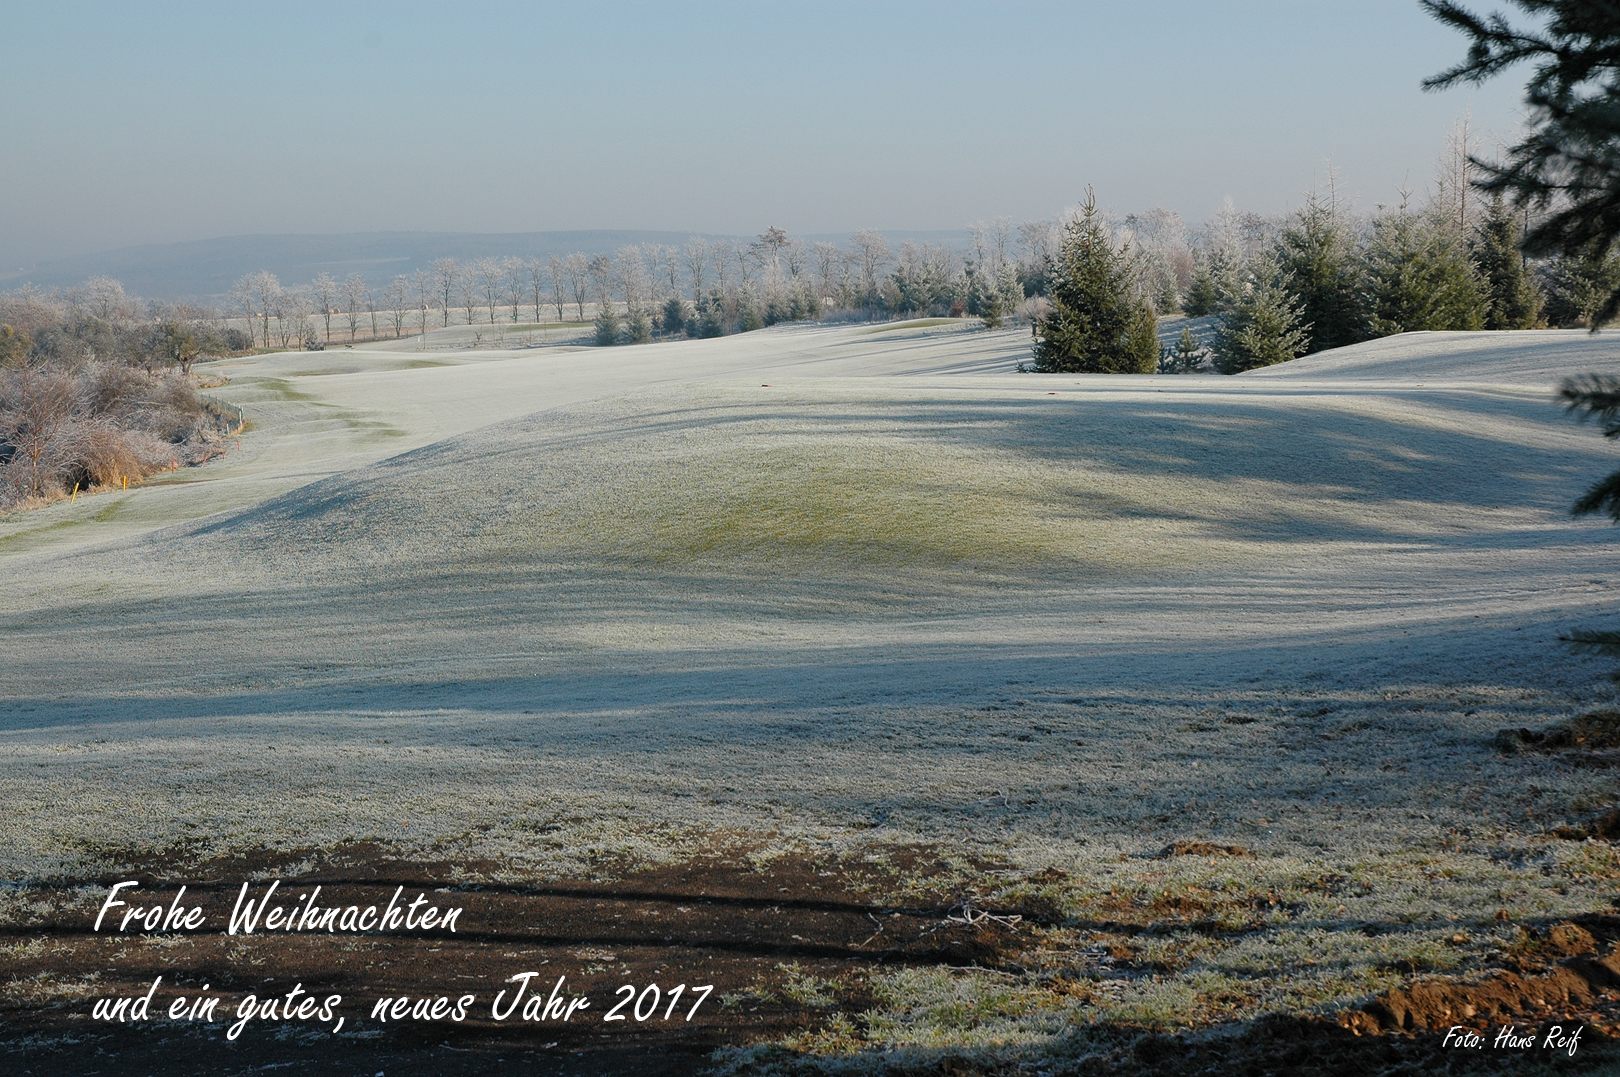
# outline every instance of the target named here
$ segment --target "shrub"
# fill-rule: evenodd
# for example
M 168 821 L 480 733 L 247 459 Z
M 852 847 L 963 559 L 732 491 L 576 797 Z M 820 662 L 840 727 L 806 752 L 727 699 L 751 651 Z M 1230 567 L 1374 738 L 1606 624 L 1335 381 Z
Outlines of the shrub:
M 619 320 L 617 314 L 604 304 L 595 317 L 594 326 L 594 335 L 595 343 L 599 346 L 611 346 L 619 343 Z

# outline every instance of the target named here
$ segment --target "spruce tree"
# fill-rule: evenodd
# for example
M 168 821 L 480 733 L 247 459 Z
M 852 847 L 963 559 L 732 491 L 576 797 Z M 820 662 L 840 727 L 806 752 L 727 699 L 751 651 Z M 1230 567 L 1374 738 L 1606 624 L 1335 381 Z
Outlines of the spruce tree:
M 619 319 L 617 315 L 607 304 L 603 302 L 595 318 L 594 325 L 594 335 L 595 343 L 600 346 L 610 346 L 619 343 Z
M 664 334 L 672 336 L 683 332 L 691 316 L 684 301 L 678 297 L 671 297 L 666 302 L 663 309 L 661 329 Z
M 1157 330 L 1158 320 L 1154 308 L 1149 303 L 1139 303 L 1133 313 L 1126 341 L 1126 373 L 1152 374 L 1156 372 L 1161 354 Z
M 994 329 L 1002 327 L 1005 315 L 1001 293 L 996 287 L 980 288 L 981 278 L 976 274 L 973 279 L 974 283 L 974 291 L 970 298 L 970 311 L 975 305 L 985 328 Z
M 1598 328 L 1597 316 L 1608 296 L 1620 287 L 1620 255 L 1612 254 L 1602 259 L 1587 257 L 1555 257 L 1543 268 L 1546 319 L 1554 326 L 1561 328 Z
M 1349 234 L 1332 207 L 1320 202 L 1313 193 L 1279 237 L 1276 254 L 1282 271 L 1290 278 L 1292 291 L 1300 300 L 1303 319 L 1311 326 L 1306 351 L 1312 353 L 1354 344 L 1367 338 L 1367 320 L 1357 279 L 1357 268 Z
M 1201 364 L 1205 350 L 1196 340 L 1189 327 L 1183 327 L 1174 347 L 1166 351 L 1161 359 L 1160 373 L 1184 374 L 1194 372 Z
M 1025 297 L 1017 269 L 1011 262 L 1004 262 L 1001 266 L 995 282 L 999 295 L 1004 317 L 1011 316 L 1017 312 Z
M 1486 176 L 1477 186 L 1507 196 L 1514 209 L 1542 211 L 1524 237 L 1523 248 L 1531 256 L 1556 254 L 1600 262 L 1620 241 L 1620 113 L 1620 81 L 1614 74 L 1620 63 L 1620 43 L 1615 4 L 1606 0 L 1513 0 L 1527 15 L 1545 21 L 1543 26 L 1518 26 L 1501 14 L 1479 17 L 1454 0 L 1421 0 L 1431 15 L 1470 38 L 1466 59 L 1424 83 L 1427 89 L 1443 88 L 1463 82 L 1480 83 L 1521 62 L 1535 65 L 1523 99 L 1530 119 L 1523 137 L 1509 151 L 1504 164 L 1473 160 Z M 1605 323 L 1620 313 L 1620 284 L 1614 285 L 1591 316 L 1594 325 Z
M 1080 215 L 1066 223 L 1059 252 L 1052 266 L 1048 286 L 1049 311 L 1035 327 L 1034 370 L 1041 372 L 1113 373 L 1153 373 L 1159 356 L 1155 338 L 1150 352 L 1143 349 L 1149 335 L 1144 329 L 1154 317 L 1150 307 L 1135 296 L 1128 257 L 1114 246 L 1089 188 Z
M 1194 271 L 1188 290 L 1183 302 L 1183 312 L 1189 316 L 1198 317 L 1216 313 L 1219 305 L 1219 295 L 1214 270 L 1208 256 L 1201 253 L 1194 256 Z
M 1309 325 L 1303 322 L 1300 302 L 1290 290 L 1286 276 L 1272 259 L 1262 258 L 1257 260 L 1252 281 L 1217 325 L 1214 348 L 1214 366 L 1222 374 L 1233 374 L 1290 360 L 1303 353 L 1309 340 Z
M 1522 237 L 1518 219 L 1499 196 L 1491 200 L 1476 228 L 1472 249 L 1473 257 L 1487 296 L 1486 330 L 1508 330 L 1532 328 L 1538 323 L 1541 311 L 1541 300 L 1520 250 Z
M 1486 296 L 1455 226 L 1432 215 L 1411 213 L 1403 207 L 1377 218 L 1365 258 L 1366 299 L 1372 332 L 1379 336 L 1415 331 L 1478 330 L 1485 326 Z
M 653 327 L 650 315 L 644 310 L 638 307 L 627 314 L 624 323 L 624 335 L 627 343 L 645 343 L 651 340 Z

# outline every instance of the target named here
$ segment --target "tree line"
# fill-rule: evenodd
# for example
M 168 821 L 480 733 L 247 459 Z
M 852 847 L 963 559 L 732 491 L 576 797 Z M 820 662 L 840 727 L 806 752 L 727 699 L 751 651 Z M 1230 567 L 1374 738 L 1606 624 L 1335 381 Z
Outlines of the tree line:
M 1460 129 L 1430 198 L 1418 207 L 1407 197 L 1366 217 L 1353 216 L 1329 196 L 1311 194 L 1300 208 L 1278 219 L 1237 214 L 1228 203 L 1197 236 L 1189 236 L 1169 214 L 1110 223 L 1091 196 L 1065 220 L 1050 257 L 1044 288 L 1046 306 L 1034 322 L 1034 371 L 1174 374 L 1203 368 L 1233 374 L 1398 332 L 1595 327 L 1611 294 L 1620 288 L 1620 256 L 1609 252 L 1555 252 L 1533 259 L 1521 251 L 1528 214 L 1496 193 L 1479 194 L 1465 126 Z M 1172 348 L 1163 348 L 1152 330 L 1161 312 L 1209 319 L 1207 331 L 1196 337 L 1189 326 Z

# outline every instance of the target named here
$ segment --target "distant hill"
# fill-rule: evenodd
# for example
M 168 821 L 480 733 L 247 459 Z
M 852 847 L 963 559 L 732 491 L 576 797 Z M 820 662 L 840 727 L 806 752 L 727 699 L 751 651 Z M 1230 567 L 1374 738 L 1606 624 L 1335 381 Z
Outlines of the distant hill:
M 508 256 L 548 258 L 573 252 L 608 253 L 628 244 L 684 245 L 696 233 L 640 230 L 590 230 L 513 233 L 375 232 L 340 234 L 240 235 L 177 243 L 135 246 L 105 252 L 46 261 L 19 272 L 0 274 L 0 291 L 29 283 L 48 289 L 69 287 L 99 273 L 118 278 L 132 294 L 152 299 L 215 299 L 227 293 L 238 278 L 264 268 L 289 284 L 309 281 L 323 271 L 341 279 L 357 272 L 374 286 L 384 285 L 397 274 L 410 273 L 446 256 L 462 260 Z M 884 232 L 894 246 L 904 241 L 937 243 L 960 249 L 968 242 L 966 230 Z M 846 241 L 849 234 L 823 234 L 799 237 L 806 241 Z M 706 239 L 740 238 L 709 234 Z

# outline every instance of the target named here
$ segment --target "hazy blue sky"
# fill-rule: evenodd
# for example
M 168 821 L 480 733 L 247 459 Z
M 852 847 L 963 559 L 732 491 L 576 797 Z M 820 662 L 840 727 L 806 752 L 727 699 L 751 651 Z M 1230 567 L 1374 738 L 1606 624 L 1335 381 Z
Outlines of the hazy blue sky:
M 1521 78 L 1436 95 L 1420 92 L 1419 80 L 1462 56 L 1463 40 L 1425 17 L 1415 0 L 1173 0 L 961 3 L 548 3 L 500 0 L 418 3 L 109 3 L 15 0 L 6 10 L 0 267 L 55 254 L 233 233 L 400 229 L 502 231 L 613 227 L 741 232 L 956 227 L 985 216 L 1046 217 L 1075 202 L 1090 182 L 1105 206 L 1122 212 L 1164 204 L 1200 221 L 1228 194 L 1242 207 L 1271 212 L 1293 204 L 1334 161 L 1342 191 L 1362 207 L 1393 199 L 1402 182 L 1424 190 L 1454 121 L 1471 112 L 1476 130 L 1503 139 L 1518 125 Z

